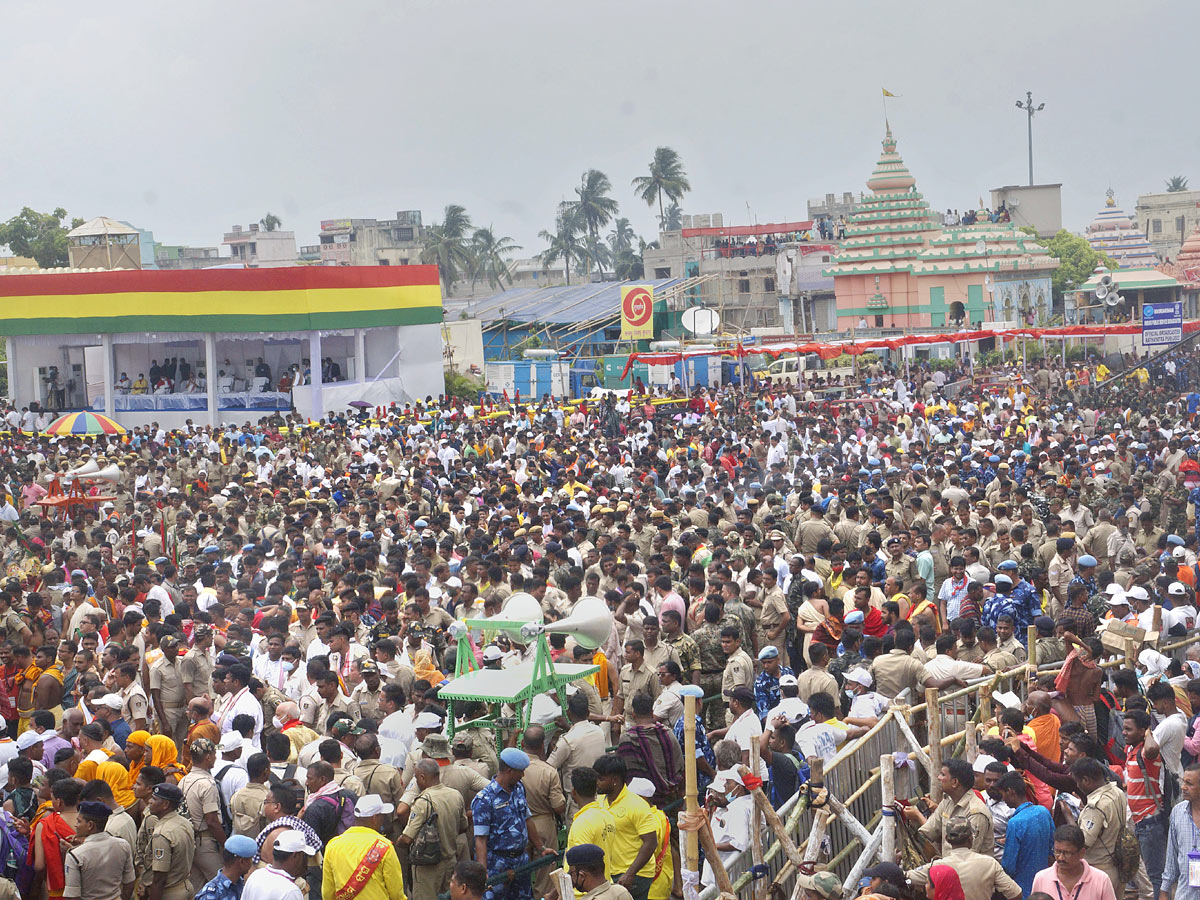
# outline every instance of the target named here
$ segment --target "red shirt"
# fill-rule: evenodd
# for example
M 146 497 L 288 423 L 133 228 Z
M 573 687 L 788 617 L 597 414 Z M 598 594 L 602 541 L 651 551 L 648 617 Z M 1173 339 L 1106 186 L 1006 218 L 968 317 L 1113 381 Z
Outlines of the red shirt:
M 870 607 L 864 615 L 864 620 L 862 624 L 862 630 L 864 635 L 879 637 L 883 637 L 887 632 L 887 627 L 884 623 L 880 611 L 874 607 Z
M 1162 797 L 1162 761 L 1160 756 L 1152 760 L 1143 758 L 1145 764 L 1143 768 L 1138 759 L 1143 750 L 1144 743 L 1131 747 L 1127 746 L 1124 771 L 1127 798 L 1134 823 L 1147 819 L 1156 813 L 1159 808 Z

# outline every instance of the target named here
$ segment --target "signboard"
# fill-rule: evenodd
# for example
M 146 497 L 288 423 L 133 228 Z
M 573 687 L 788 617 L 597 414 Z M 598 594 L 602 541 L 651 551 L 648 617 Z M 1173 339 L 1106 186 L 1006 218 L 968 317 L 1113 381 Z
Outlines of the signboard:
M 1181 301 L 1161 303 L 1144 303 L 1142 309 L 1142 346 L 1169 345 L 1181 341 L 1183 336 L 1182 332 L 1183 316 Z
M 348 217 L 343 219 L 322 220 L 320 227 L 322 232 L 341 231 L 350 231 L 353 225 Z
M 631 285 L 621 287 L 621 340 L 640 340 L 653 338 L 653 285 Z

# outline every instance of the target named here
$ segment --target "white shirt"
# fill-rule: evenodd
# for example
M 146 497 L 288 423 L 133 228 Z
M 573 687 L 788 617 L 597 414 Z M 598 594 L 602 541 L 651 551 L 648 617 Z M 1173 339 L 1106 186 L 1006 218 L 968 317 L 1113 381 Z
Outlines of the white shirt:
M 727 866 L 749 847 L 755 798 L 749 794 L 733 799 L 724 809 L 718 807 L 714 812 L 712 818 L 712 827 L 713 835 L 717 843 L 729 842 L 736 849 L 720 852 L 722 862 Z M 714 883 L 714 875 L 710 863 L 705 860 L 701 883 L 708 884 Z
M 227 807 L 231 801 L 233 794 L 248 784 L 249 780 L 247 771 L 244 767 L 244 758 L 232 762 L 221 757 L 218 761 L 213 770 L 214 777 L 223 771 L 229 766 L 228 770 L 218 782 L 219 791 Z
M 1181 753 L 1188 723 L 1186 718 L 1182 712 L 1177 711 L 1153 728 L 1153 734 L 1160 747 L 1161 757 L 1168 771 L 1177 776 L 1182 776 Z
M 255 751 L 261 751 L 261 734 L 263 726 L 262 706 L 247 687 L 236 693 L 223 708 L 220 714 L 219 720 L 222 736 L 232 730 L 232 721 L 238 714 L 246 714 L 251 716 L 255 723 L 253 732 L 252 743 Z
M 736 742 L 742 751 L 749 753 L 752 741 L 757 741 L 762 732 L 762 727 L 756 713 L 752 708 L 742 713 L 728 728 L 725 739 Z M 764 761 L 760 758 L 759 765 L 759 776 L 765 780 L 769 780 L 769 772 Z
M 810 756 L 820 756 L 827 765 L 836 755 L 838 745 L 844 742 L 848 733 L 847 728 L 838 728 L 827 724 L 810 721 L 797 730 L 795 737 L 796 741 L 795 747 L 801 758 L 806 759 Z
M 246 879 L 242 893 L 242 900 L 304 900 L 304 895 L 300 889 L 286 872 L 273 866 L 267 866 L 251 873 Z
M 253 662 L 252 669 L 254 675 L 264 682 L 277 689 L 283 691 L 289 675 L 283 668 L 283 660 L 282 656 L 277 660 L 271 660 L 267 654 L 263 654 L 256 657 Z

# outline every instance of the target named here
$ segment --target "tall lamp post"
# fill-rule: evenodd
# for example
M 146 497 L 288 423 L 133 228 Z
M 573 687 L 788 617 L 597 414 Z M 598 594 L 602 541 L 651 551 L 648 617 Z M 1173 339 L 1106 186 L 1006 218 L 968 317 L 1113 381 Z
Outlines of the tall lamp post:
M 1028 129 L 1028 148 L 1029 170 L 1029 185 L 1033 186 L 1034 182 L 1033 167 L 1032 119 L 1035 113 L 1044 110 L 1045 103 L 1038 104 L 1035 108 L 1032 97 L 1032 92 L 1027 90 L 1027 97 L 1025 101 L 1016 100 L 1016 106 L 1021 109 L 1027 111 Z

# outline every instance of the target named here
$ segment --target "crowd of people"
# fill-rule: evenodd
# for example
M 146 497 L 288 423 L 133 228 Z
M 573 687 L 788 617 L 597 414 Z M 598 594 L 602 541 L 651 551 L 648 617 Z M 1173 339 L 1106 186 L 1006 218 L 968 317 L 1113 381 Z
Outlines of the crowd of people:
M 140 371 L 132 380 L 126 371 L 121 371 L 115 384 L 116 393 L 129 395 L 198 394 L 207 392 L 208 382 L 205 369 L 199 365 L 193 367 L 186 358 L 165 358 L 161 364 L 156 360 L 151 361 L 148 374 Z M 277 380 L 273 380 L 271 366 L 259 357 L 248 375 L 239 374 L 240 370 L 227 358 L 218 372 L 217 388 L 220 393 L 251 392 L 260 393 L 274 391 L 287 393 L 295 386 L 311 383 L 311 366 L 307 357 L 294 364 L 284 366 Z M 322 362 L 321 373 L 323 383 L 331 383 L 343 380 L 341 364 L 327 356 Z M 57 380 L 57 367 L 51 367 L 52 376 Z M 56 408 L 61 408 L 61 396 Z
M 135 428 L 122 438 L 55 438 L 15 429 L 0 436 L 6 579 L 0 592 L 0 785 L 0 898 L 294 898 L 559 899 L 567 884 L 549 876 L 563 852 L 571 889 L 589 900 L 666 900 L 692 890 L 678 846 L 687 735 L 694 723 L 699 791 L 721 864 L 731 864 L 749 845 L 757 789 L 778 809 L 805 789 L 811 758 L 830 760 L 868 731 L 891 706 L 1011 670 L 1027 659 L 1030 626 L 1040 666 L 1016 699 L 988 710 L 978 758 L 945 760 L 939 805 L 905 797 L 901 818 L 930 861 L 909 866 L 885 860 L 852 886 L 823 870 L 800 880 L 805 900 L 870 896 L 1111 898 L 1133 888 L 1142 900 L 1198 897 L 1200 651 L 1141 649 L 1134 668 L 1104 668 L 1106 631 L 1122 623 L 1182 639 L 1195 632 L 1199 478 L 1197 420 L 1197 356 L 1185 352 L 1140 364 L 1145 378 L 1043 365 L 986 373 L 865 365 L 836 402 L 809 383 L 703 389 L 659 405 L 650 397 L 500 406 L 442 399 L 308 422 L 280 415 L 235 428 Z M 487 626 L 518 594 L 554 623 L 586 599 L 608 605 L 612 629 L 596 650 L 566 634 L 549 634 L 550 658 L 597 668 L 518 718 L 514 709 L 442 696 L 466 653 L 475 667 L 505 669 L 528 662 L 538 643 Z M 95 486 L 112 498 L 53 518 L 40 503 L 50 482 L 91 461 L 121 468 L 118 483 Z M 711 886 L 716 858 L 706 859 L 699 886 Z M 700 705 L 694 722 L 684 721 L 688 696 Z

